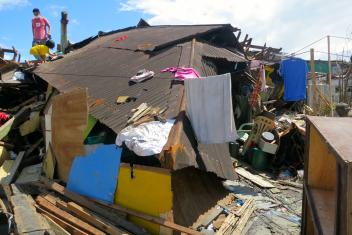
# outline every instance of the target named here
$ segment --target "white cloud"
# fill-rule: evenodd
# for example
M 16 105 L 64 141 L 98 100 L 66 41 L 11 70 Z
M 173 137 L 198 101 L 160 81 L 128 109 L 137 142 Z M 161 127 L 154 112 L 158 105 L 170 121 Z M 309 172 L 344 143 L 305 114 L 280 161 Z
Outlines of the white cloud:
M 15 7 L 20 7 L 25 6 L 29 4 L 29 1 L 27 0 L 0 0 L 0 11 L 5 9 L 9 9 Z
M 71 23 L 75 25 L 79 25 L 80 23 L 77 19 L 73 19 L 69 21 L 71 22 Z
M 120 11 L 135 11 L 150 15 L 148 22 L 153 25 L 160 24 L 196 24 L 219 23 L 230 23 L 235 27 L 242 28 L 242 38 L 247 32 L 253 39 L 253 43 L 262 45 L 266 42 L 268 46 L 279 47 L 283 47 L 284 51 L 292 52 L 328 34 L 333 35 L 351 36 L 352 28 L 352 6 L 349 0 L 332 1 L 328 0 L 310 0 L 306 1 L 294 0 L 287 0 L 283 1 L 279 0 L 215 0 L 128 0 L 120 5 Z M 351 41 L 344 41 L 340 39 L 332 39 L 332 51 L 352 53 L 352 45 Z M 318 50 L 327 51 L 325 39 L 324 43 L 314 45 Z
M 57 17 L 61 16 L 61 12 L 67 9 L 66 8 L 65 6 L 57 5 L 50 5 L 46 7 L 47 10 L 49 14 L 56 18 L 59 18 Z

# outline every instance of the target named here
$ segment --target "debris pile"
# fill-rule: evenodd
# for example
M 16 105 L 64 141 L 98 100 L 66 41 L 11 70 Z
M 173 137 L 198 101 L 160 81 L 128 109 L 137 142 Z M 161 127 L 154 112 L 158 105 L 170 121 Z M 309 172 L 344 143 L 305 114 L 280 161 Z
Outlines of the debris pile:
M 143 20 L 139 26 L 103 33 L 67 47 L 61 59 L 41 64 L 37 67 L 1 59 L 0 106 L 0 176 L 3 192 L 0 202 L 8 222 L 5 229 L 19 234 L 37 231 L 43 234 L 170 234 L 174 232 L 188 234 L 254 234 L 278 233 L 299 234 L 301 225 L 304 155 L 306 135 L 306 115 L 317 112 L 305 104 L 308 73 L 307 63 L 301 59 L 283 56 L 278 49 L 252 45 L 247 36 L 240 42 L 240 30 L 228 25 L 150 26 Z M 339 112 L 347 115 L 348 107 L 341 105 Z M 262 49 L 257 53 L 249 48 Z

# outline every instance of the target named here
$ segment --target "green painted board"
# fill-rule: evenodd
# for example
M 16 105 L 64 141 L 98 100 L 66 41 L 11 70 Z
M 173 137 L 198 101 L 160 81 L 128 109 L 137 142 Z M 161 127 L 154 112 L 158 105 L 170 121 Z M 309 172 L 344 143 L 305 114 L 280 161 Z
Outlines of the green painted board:
M 91 131 L 94 127 L 98 120 L 93 117 L 90 115 L 88 115 L 88 118 L 87 127 L 84 133 L 84 139 L 86 139 Z

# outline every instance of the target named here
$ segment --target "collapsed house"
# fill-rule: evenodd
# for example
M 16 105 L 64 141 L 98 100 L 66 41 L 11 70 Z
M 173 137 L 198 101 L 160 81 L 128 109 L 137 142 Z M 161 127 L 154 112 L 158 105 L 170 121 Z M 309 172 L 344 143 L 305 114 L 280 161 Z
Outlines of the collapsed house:
M 33 181 L 40 181 L 47 189 L 26 194 L 34 195 L 37 211 L 48 216 L 56 222 L 63 220 L 70 223 L 64 228 L 70 232 L 85 228 L 73 218 L 69 203 L 76 203 L 103 217 L 108 223 L 94 227 L 105 230 L 104 225 L 112 223 L 119 228 L 112 227 L 114 231 L 126 231 L 137 234 L 146 234 L 144 229 L 153 234 L 170 234 L 172 230 L 192 234 L 200 232 L 229 234 L 241 232 L 254 211 L 254 200 L 263 211 L 280 206 L 278 211 L 255 214 L 269 222 L 275 217 L 285 217 L 296 230 L 300 225 L 301 189 L 289 190 L 280 184 L 301 188 L 299 184 L 275 180 L 278 174 L 291 177 L 291 172 L 280 167 L 287 164 L 297 176 L 303 164 L 304 115 L 297 115 L 299 102 L 283 102 L 284 82 L 276 77 L 280 60 L 278 54 L 282 50 L 252 45 L 248 36 L 239 43 L 241 31 L 227 24 L 213 25 L 191 25 L 151 26 L 142 20 L 137 26 L 100 34 L 67 47 L 64 58 L 42 64 L 35 68 L 22 66 L 15 62 L 6 62 L 8 68 L 3 75 L 0 107 L 6 112 L 8 120 L 0 128 L 0 139 L 13 144 L 12 148 L 2 146 L 2 151 L 15 150 L 4 154 L 1 169 L 4 173 L 1 181 L 7 183 L 28 183 L 29 175 L 36 173 Z M 295 199 L 294 208 L 285 205 L 286 198 L 278 194 L 279 188 L 288 191 L 287 196 Z M 268 183 L 257 172 L 273 168 L 275 184 L 272 176 Z M 214 81 L 207 89 L 197 93 L 197 81 Z M 256 189 L 254 193 L 241 195 L 237 192 L 250 187 Z M 219 123 L 207 119 L 215 114 L 223 115 Z M 15 177 L 8 172 L 16 168 L 20 173 L 15 182 Z M 51 181 L 56 179 L 66 184 L 66 189 Z M 263 206 L 261 201 L 270 200 L 275 204 Z M 97 208 L 97 202 L 105 204 L 104 210 Z M 143 82 L 138 81 L 145 73 L 149 76 Z M 181 79 L 188 75 L 202 79 Z M 248 162 L 254 169 L 253 174 L 248 171 L 251 167 L 241 160 Z M 112 208 L 122 217 L 109 213 Z M 196 125 L 204 119 L 207 125 Z M 39 178 L 42 171 L 46 179 Z M 249 51 L 250 47 L 261 51 Z M 273 231 L 281 230 L 274 226 Z M 228 195 L 230 191 L 238 193 Z
M 223 197 L 223 192 L 203 203 L 199 203 L 200 197 L 205 198 L 206 188 L 217 189 L 220 181 L 211 181 L 202 182 L 201 173 L 194 174 L 190 168 L 181 174 L 173 171 L 193 166 L 207 172 L 215 173 L 218 177 L 231 180 L 236 178 L 231 161 L 228 143 L 210 145 L 198 144 L 185 113 L 184 87 L 182 83 L 173 79 L 173 75 L 158 72 L 169 67 L 194 67 L 203 77 L 226 73 L 233 73 L 232 84 L 240 83 L 241 77 L 236 75 L 236 70 L 244 70 L 247 61 L 241 52 L 242 48 L 234 34 L 238 30 L 230 25 L 152 26 L 134 27 L 102 34 L 73 45 L 68 50 L 73 50 L 63 59 L 41 65 L 33 71 L 35 75 L 44 80 L 62 96 L 60 101 L 53 96 L 52 111 L 52 120 L 51 135 L 46 135 L 46 141 L 51 142 L 57 159 L 58 177 L 67 182 L 70 168 L 74 157 L 86 155 L 82 148 L 82 127 L 88 113 L 92 123 L 98 122 L 117 134 L 125 128 L 131 115 L 131 110 L 137 108 L 144 103 L 151 107 L 157 107 L 165 111 L 165 119 L 176 119 L 162 152 L 153 156 L 141 157 L 131 154 L 122 153 L 116 195 L 116 202 L 130 208 L 158 216 L 162 215 L 173 218 L 176 223 L 188 226 L 192 225 L 200 214 L 205 212 L 206 204 Z M 157 72 L 153 78 L 143 83 L 131 85 L 128 80 L 142 68 Z M 121 104 L 115 104 L 118 96 L 132 97 L 134 101 Z M 78 88 L 83 88 L 81 93 L 72 93 Z M 150 225 L 154 231 L 158 231 L 158 226 Z M 148 204 L 154 201 L 154 207 L 149 209 Z M 134 180 L 130 181 L 133 169 Z M 58 125 L 53 124 L 57 118 Z M 187 201 L 180 198 L 189 197 Z M 88 94 L 85 102 L 84 94 Z M 79 129 L 78 135 L 73 133 Z M 191 213 L 189 205 L 193 205 Z M 145 199 L 147 194 L 150 200 Z M 195 193 L 197 187 L 200 191 Z

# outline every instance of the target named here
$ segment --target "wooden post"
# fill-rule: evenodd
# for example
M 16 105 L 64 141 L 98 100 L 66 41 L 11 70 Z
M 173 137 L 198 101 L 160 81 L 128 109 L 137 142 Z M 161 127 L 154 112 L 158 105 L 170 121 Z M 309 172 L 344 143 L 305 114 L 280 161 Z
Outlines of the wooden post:
M 68 17 L 68 13 L 66 11 L 62 11 L 61 14 L 61 52 L 64 53 L 68 45 L 67 37 L 67 31 Z
M 331 76 L 332 76 L 331 73 L 331 66 L 330 49 L 330 37 L 328 34 L 327 38 L 328 46 L 328 78 L 329 90 L 329 94 L 331 112 L 331 116 L 333 116 L 333 106 L 332 95 L 332 91 Z
M 317 113 L 317 106 L 316 99 L 317 101 L 316 92 L 316 82 L 315 67 L 314 54 L 314 50 L 312 47 L 310 50 L 310 61 L 311 73 L 312 85 L 311 89 L 312 93 L 312 99 L 313 103 L 312 104 L 314 112 Z

